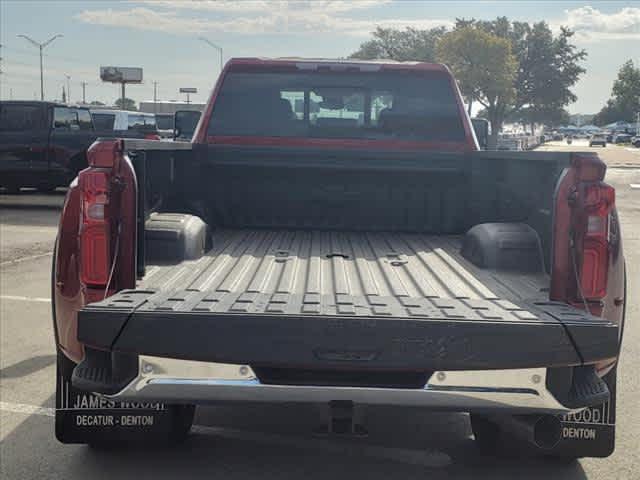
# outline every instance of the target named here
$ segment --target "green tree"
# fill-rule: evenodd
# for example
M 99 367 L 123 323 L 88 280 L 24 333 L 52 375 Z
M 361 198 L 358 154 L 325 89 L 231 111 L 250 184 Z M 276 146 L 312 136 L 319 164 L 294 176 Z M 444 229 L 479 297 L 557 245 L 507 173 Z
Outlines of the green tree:
M 577 99 L 571 89 L 586 70 L 579 63 L 586 58 L 587 53 L 571 43 L 572 31 L 563 27 L 555 37 L 546 22 L 539 22 L 531 25 L 526 22 L 510 21 L 505 17 L 489 21 L 457 19 L 456 29 L 475 26 L 509 41 L 518 64 L 517 73 L 514 82 L 516 93 L 512 104 L 505 106 L 507 116 L 518 115 L 526 124 L 548 123 L 562 116 L 564 107 Z
M 435 61 L 436 42 L 446 33 L 444 26 L 427 30 L 421 30 L 408 27 L 404 30 L 377 27 L 372 34 L 373 38 L 361 44 L 359 50 L 350 55 L 349 58 L 366 60 L 377 59 L 391 59 L 399 61 L 422 61 L 431 62 Z
M 119 99 L 115 100 L 114 104 L 118 109 L 125 110 L 133 111 L 137 110 L 134 100 L 127 97 L 124 98 L 124 104 L 122 98 L 117 98 Z
M 95 101 L 91 101 L 89 105 L 100 106 L 104 106 L 105 104 L 103 102 L 97 101 L 93 100 Z
M 633 60 L 628 60 L 619 70 L 617 78 L 614 82 L 611 97 L 599 113 L 595 116 L 593 121 L 597 125 L 603 125 L 620 120 L 631 122 L 635 119 L 635 115 L 640 111 L 640 67 L 635 67 Z
M 516 94 L 514 82 L 517 72 L 517 62 L 515 57 L 511 52 L 510 42 L 506 39 L 485 31 L 472 25 L 468 25 L 456 29 L 444 35 L 437 45 L 437 59 L 449 66 L 459 83 L 462 92 L 470 103 L 476 99 L 486 110 L 487 118 L 491 124 L 492 132 L 489 142 L 489 148 L 495 147 L 498 133 L 506 116 L 508 106 L 512 105 Z
M 516 74 L 513 81 L 514 95 L 499 98 L 495 108 L 496 113 L 503 112 L 503 117 L 516 116 L 528 125 L 539 123 L 552 123 L 563 116 L 565 107 L 577 99 L 571 89 L 585 71 L 580 63 L 588 54 L 571 43 L 573 32 L 563 27 L 555 36 L 545 21 L 532 24 L 525 22 L 511 21 L 504 16 L 488 21 L 481 21 L 473 19 L 458 19 L 453 30 L 474 27 L 508 41 L 517 63 Z M 377 28 L 372 39 L 363 43 L 358 51 L 352 54 L 351 58 L 366 59 L 387 58 L 397 60 L 435 61 L 437 57 L 437 43 L 448 32 L 441 27 L 428 30 Z M 468 103 L 476 101 L 477 93 L 470 82 L 460 81 L 462 92 Z M 475 71 L 481 69 L 474 64 Z

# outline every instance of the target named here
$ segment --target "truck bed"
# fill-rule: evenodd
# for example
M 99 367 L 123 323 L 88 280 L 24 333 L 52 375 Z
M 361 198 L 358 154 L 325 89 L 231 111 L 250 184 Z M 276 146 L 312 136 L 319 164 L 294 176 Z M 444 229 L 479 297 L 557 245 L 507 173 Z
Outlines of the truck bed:
M 265 367 L 318 369 L 345 368 L 420 371 L 579 365 L 615 355 L 617 328 L 612 323 L 565 304 L 547 301 L 547 275 L 500 272 L 479 269 L 460 256 L 460 237 L 419 234 L 252 229 L 223 229 L 214 231 L 212 249 L 200 259 L 173 264 L 148 266 L 148 272 L 135 290 L 126 290 L 84 308 L 79 315 L 78 338 L 88 346 L 120 352 Z
M 238 229 L 217 230 L 213 238 L 213 248 L 202 258 L 171 265 L 150 265 L 139 289 L 165 292 L 166 299 L 155 298 L 158 306 L 175 309 L 186 307 L 171 293 L 179 290 L 208 293 L 207 299 L 213 300 L 208 310 L 212 312 L 277 313 L 291 314 L 417 316 L 442 308 L 447 316 L 464 318 L 474 310 L 481 312 L 484 318 L 532 320 L 538 318 L 518 304 L 546 299 L 549 280 L 547 274 L 524 274 L 483 270 L 476 267 L 460 255 L 461 237 L 419 234 Z

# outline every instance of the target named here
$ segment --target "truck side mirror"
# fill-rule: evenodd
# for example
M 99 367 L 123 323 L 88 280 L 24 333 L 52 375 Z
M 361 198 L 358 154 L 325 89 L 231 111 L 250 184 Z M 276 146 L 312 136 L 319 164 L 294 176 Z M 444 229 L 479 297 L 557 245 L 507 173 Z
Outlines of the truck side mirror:
M 471 120 L 477 141 L 479 146 L 481 150 L 486 150 L 488 146 L 488 142 L 490 130 L 489 127 L 489 123 L 486 119 L 480 118 L 472 118 Z
M 174 117 L 174 140 L 191 140 L 201 116 L 201 112 L 184 110 L 175 112 Z

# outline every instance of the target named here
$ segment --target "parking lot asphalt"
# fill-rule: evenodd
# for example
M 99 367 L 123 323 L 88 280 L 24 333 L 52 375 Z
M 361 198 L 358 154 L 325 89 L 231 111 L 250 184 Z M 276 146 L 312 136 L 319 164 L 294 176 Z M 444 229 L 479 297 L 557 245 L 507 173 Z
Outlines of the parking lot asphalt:
M 368 410 L 369 437 L 360 439 L 315 437 L 312 433 L 317 418 L 313 408 L 292 405 L 226 406 L 199 408 L 193 433 L 186 444 L 172 450 L 134 449 L 119 451 L 97 451 L 88 447 L 59 444 L 53 434 L 55 358 L 49 299 L 51 251 L 55 237 L 63 192 L 45 196 L 26 191 L 18 195 L 0 195 L 0 478 L 7 479 L 193 478 L 251 479 L 256 478 L 350 478 L 511 479 L 515 478 L 624 479 L 640 478 L 640 373 L 640 228 L 640 153 L 623 147 L 590 148 L 577 140 L 571 149 L 597 150 L 609 165 L 606 180 L 616 188 L 616 202 L 620 214 L 628 272 L 627 321 L 618 382 L 618 425 L 616 453 L 606 459 L 585 459 L 567 465 L 540 460 L 497 460 L 479 456 L 473 444 L 467 415 L 396 408 L 377 408 Z M 542 149 L 567 150 L 566 144 L 554 143 Z

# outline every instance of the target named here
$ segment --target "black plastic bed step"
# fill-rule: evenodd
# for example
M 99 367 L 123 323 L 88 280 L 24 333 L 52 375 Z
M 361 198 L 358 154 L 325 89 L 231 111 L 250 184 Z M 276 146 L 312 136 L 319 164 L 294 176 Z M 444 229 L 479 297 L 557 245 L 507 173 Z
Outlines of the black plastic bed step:
M 569 408 L 578 408 L 591 407 L 600 405 L 609 400 L 611 394 L 607 383 L 597 375 L 594 364 L 581 366 L 562 368 L 552 368 L 548 370 L 547 377 L 547 386 L 550 392 L 564 405 Z
M 137 355 L 126 354 L 115 352 L 105 351 L 86 347 L 84 359 L 74 368 L 72 376 L 73 387 L 86 391 L 108 394 L 113 394 L 123 389 L 138 373 L 138 360 Z
M 597 375 L 593 366 L 585 366 L 583 367 L 578 367 L 574 369 L 572 386 L 569 392 L 566 405 L 572 407 L 593 406 L 601 404 L 609 399 L 610 393 L 607 385 L 605 381 Z

